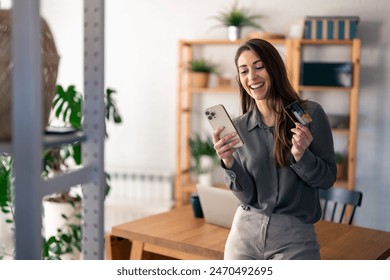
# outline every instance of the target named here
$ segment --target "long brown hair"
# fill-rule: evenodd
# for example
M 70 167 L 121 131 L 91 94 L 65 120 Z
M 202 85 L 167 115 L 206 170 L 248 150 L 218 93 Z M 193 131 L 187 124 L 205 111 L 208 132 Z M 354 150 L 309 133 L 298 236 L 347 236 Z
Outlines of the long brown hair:
M 290 155 L 290 151 L 292 146 L 292 134 L 291 130 L 295 125 L 283 108 L 294 101 L 305 103 L 293 88 L 288 78 L 285 65 L 277 49 L 270 42 L 260 39 L 251 39 L 239 47 L 236 53 L 235 62 L 238 72 L 238 59 L 244 51 L 249 50 L 255 53 L 262 61 L 270 77 L 270 87 L 266 99 L 266 104 L 271 110 L 275 112 L 274 143 L 274 159 L 277 166 L 289 166 L 288 159 Z M 237 76 L 240 92 L 242 112 L 245 113 L 254 110 L 256 106 L 255 100 L 248 94 L 242 85 L 238 76 Z

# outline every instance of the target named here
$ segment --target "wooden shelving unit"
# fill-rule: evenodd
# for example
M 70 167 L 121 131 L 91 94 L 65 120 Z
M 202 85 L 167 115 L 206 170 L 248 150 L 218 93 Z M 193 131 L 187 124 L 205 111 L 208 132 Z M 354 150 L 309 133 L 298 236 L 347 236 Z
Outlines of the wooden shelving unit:
M 345 135 L 348 139 L 347 148 L 347 175 L 345 179 L 339 180 L 334 184 L 338 186 L 349 189 L 354 189 L 355 181 L 355 168 L 358 116 L 358 103 L 359 87 L 360 65 L 360 39 L 346 40 L 319 40 L 297 39 L 278 39 L 269 41 L 276 46 L 281 44 L 286 48 L 285 55 L 285 62 L 292 84 L 299 94 L 308 91 L 318 94 L 324 94 L 329 91 L 336 92 L 344 92 L 349 95 L 349 127 L 345 129 L 333 129 L 333 135 Z M 177 135 L 176 156 L 175 203 L 177 207 L 187 203 L 190 193 L 195 191 L 195 182 L 191 181 L 190 166 L 191 155 L 189 147 L 187 144 L 192 131 L 191 124 L 192 100 L 193 94 L 203 94 L 207 93 L 220 94 L 238 94 L 238 89 L 233 87 L 223 88 L 216 87 L 212 88 L 191 88 L 189 84 L 188 72 L 183 66 L 186 62 L 191 60 L 194 54 L 194 48 L 203 48 L 211 46 L 238 46 L 245 41 L 241 40 L 235 41 L 221 40 L 181 40 L 178 47 L 179 53 L 177 96 Z M 304 86 L 300 85 L 302 56 L 305 46 L 349 46 L 351 51 L 350 60 L 353 66 L 352 87 L 315 86 Z
M 334 135 L 345 135 L 347 138 L 347 170 L 346 178 L 336 181 L 335 186 L 341 187 L 353 190 L 355 185 L 355 170 L 358 122 L 359 85 L 360 79 L 360 50 L 361 44 L 360 39 L 344 40 L 311 40 L 305 39 L 303 40 L 294 40 L 293 43 L 292 55 L 293 67 L 293 77 L 292 82 L 294 87 L 299 93 L 308 92 L 312 92 L 312 94 L 325 94 L 328 92 L 344 92 L 349 95 L 349 108 L 348 112 L 349 118 L 349 126 L 345 129 L 332 129 Z M 303 53 L 306 46 L 323 47 L 337 46 L 341 47 L 345 46 L 350 48 L 350 61 L 352 64 L 352 87 L 347 87 L 312 86 L 304 86 L 300 85 L 301 75 L 301 65 L 303 62 Z

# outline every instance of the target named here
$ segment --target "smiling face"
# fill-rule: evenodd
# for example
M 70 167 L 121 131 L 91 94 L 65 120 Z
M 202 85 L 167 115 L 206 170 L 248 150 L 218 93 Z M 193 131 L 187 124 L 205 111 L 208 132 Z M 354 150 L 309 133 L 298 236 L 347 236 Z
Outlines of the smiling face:
M 270 77 L 262 61 L 253 51 L 249 50 L 244 50 L 238 58 L 237 63 L 239 78 L 240 82 L 242 86 L 251 97 L 257 101 L 266 99 L 268 91 L 270 87 Z

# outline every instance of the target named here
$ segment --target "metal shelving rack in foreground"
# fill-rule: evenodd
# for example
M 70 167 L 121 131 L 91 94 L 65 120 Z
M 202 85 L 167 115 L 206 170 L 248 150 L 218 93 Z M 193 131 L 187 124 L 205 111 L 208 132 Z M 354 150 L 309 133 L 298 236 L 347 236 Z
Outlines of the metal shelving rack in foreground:
M 104 259 L 104 133 L 105 129 L 104 108 L 104 0 L 84 0 L 84 134 L 52 139 L 43 136 L 41 99 L 42 100 L 40 35 L 40 0 L 14 0 L 12 11 L 12 49 L 14 66 L 13 71 L 13 111 L 12 115 L 13 123 L 12 143 L 1 143 L 0 152 L 8 152 L 14 156 L 15 172 L 15 259 L 33 260 L 42 258 L 42 198 L 47 195 L 65 190 L 72 186 L 81 184 L 83 191 L 83 215 L 84 219 L 83 228 L 83 259 Z M 70 141 L 81 141 L 83 166 L 79 169 L 70 171 L 50 179 L 42 179 L 41 154 L 44 147 L 64 144 Z

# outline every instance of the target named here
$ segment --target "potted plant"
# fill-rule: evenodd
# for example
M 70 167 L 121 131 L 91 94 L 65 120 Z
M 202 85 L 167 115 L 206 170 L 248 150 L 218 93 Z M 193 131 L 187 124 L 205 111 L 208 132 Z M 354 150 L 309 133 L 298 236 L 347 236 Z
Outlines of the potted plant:
M 192 59 L 188 64 L 188 70 L 191 72 L 190 77 L 190 85 L 195 88 L 203 88 L 208 86 L 210 74 L 216 72 L 216 66 L 211 62 L 203 58 L 199 58 L 197 59 Z
M 61 211 L 54 213 L 53 208 L 49 210 L 44 210 L 44 226 L 43 247 L 43 259 L 62 259 L 77 258 L 80 254 L 81 250 L 82 230 L 81 222 L 82 220 L 81 209 L 82 197 L 76 193 L 71 190 L 58 194 L 54 194 L 44 198 L 44 206 L 48 203 L 52 207 L 55 205 L 60 205 Z M 73 127 L 75 129 L 81 129 L 83 117 L 82 114 L 82 95 L 76 90 L 74 86 L 69 86 L 65 91 L 62 86 L 58 85 L 52 108 L 56 119 L 63 122 L 65 126 Z M 70 166 L 76 166 L 81 164 L 81 145 L 67 145 L 60 148 L 52 148 L 44 151 L 43 156 L 44 167 L 43 170 L 43 176 L 49 176 L 66 169 Z M 7 215 L 6 222 L 13 223 L 12 179 L 12 157 L 5 155 L 0 155 L 0 209 L 3 214 Z M 116 91 L 109 88 L 105 90 L 105 117 L 106 121 L 111 121 L 121 124 L 122 120 L 117 108 L 113 95 Z M 110 175 L 106 173 L 105 194 L 107 195 L 110 189 Z M 46 217 L 50 215 L 55 221 L 52 220 L 45 222 Z M 54 229 L 48 230 L 49 225 L 55 224 Z M 108 137 L 107 131 L 105 134 Z
M 192 170 L 197 174 L 198 178 L 198 184 L 211 185 L 212 183 L 212 175 L 211 173 L 217 161 L 217 156 L 215 152 L 211 138 L 208 138 L 204 140 L 201 138 L 199 134 L 195 134 L 194 136 L 190 138 L 189 142 L 191 153 L 192 159 L 194 164 Z
M 338 179 L 339 180 L 344 178 L 344 172 L 345 156 L 341 153 L 337 152 L 335 153 L 336 159 L 337 175 L 336 179 Z
M 238 6 L 238 1 L 234 1 L 233 5 L 229 8 L 224 11 L 220 12 L 220 14 L 215 18 L 220 21 L 222 25 L 228 28 L 228 38 L 233 41 L 241 38 L 241 32 L 242 28 L 248 26 L 257 28 L 263 31 L 263 29 L 255 20 L 263 17 L 262 15 L 256 14 L 251 14 L 250 9 L 241 7 Z
M 0 221 L 2 224 L 5 223 L 5 225 L 1 225 L 0 229 L 2 238 L 6 240 L 11 239 L 12 233 L 13 220 L 14 214 L 12 204 L 12 187 L 11 189 L 13 175 L 12 174 L 12 165 L 13 159 L 9 156 L 5 154 L 0 155 L 0 211 L 3 215 L 0 217 Z M 7 252 L 10 251 L 9 244 L 3 243 L 0 239 L 0 261 L 11 254 Z
M 44 241 L 44 256 L 48 258 L 61 259 L 74 257 L 67 254 L 76 253 L 75 258 L 78 258 L 81 251 L 81 240 L 82 236 L 81 227 L 82 215 L 81 217 L 82 199 L 80 195 L 71 190 L 58 194 L 50 195 L 44 199 L 45 213 L 51 213 L 45 217 L 45 226 L 46 237 Z M 53 101 L 53 110 L 55 119 L 63 122 L 65 126 L 69 126 L 77 130 L 82 129 L 83 115 L 82 117 L 83 100 L 82 95 L 76 90 L 74 86 L 69 86 L 66 90 L 58 84 L 57 89 L 57 93 Z M 47 175 L 65 170 L 71 165 L 81 165 L 81 146 L 76 144 L 46 151 L 44 157 L 44 173 Z M 116 105 L 113 95 L 116 91 L 109 88 L 105 90 L 105 118 L 107 122 L 111 120 L 115 123 L 121 123 L 122 120 Z M 107 195 L 110 189 L 109 181 L 111 177 L 106 173 L 105 195 Z M 57 223 L 50 231 L 47 226 L 52 226 Z M 54 206 L 57 210 L 57 214 L 54 214 Z M 104 134 L 108 137 L 107 130 Z

